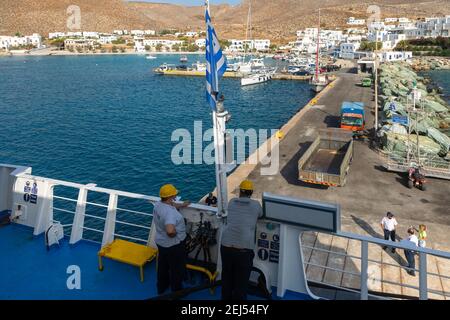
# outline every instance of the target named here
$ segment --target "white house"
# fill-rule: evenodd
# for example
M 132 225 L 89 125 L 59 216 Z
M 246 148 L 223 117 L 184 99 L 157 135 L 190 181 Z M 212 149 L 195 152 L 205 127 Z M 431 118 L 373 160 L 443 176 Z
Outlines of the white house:
M 197 37 L 198 35 L 198 33 L 197 32 L 189 31 L 191 32 L 186 32 L 185 36 L 186 35 L 188 37 Z
M 386 23 L 394 23 L 398 21 L 398 18 L 385 18 L 384 21 Z
M 436 37 L 440 36 L 445 37 L 450 37 L 450 15 L 444 16 L 446 17 L 441 17 L 425 18 L 425 21 L 416 22 L 416 26 L 418 31 L 418 37 Z
M 347 21 L 347 24 L 350 25 L 363 25 L 367 22 L 366 21 L 365 19 L 356 19 L 353 17 L 349 17 Z
M 83 36 L 83 32 L 67 32 L 66 35 L 68 37 L 81 37 Z
M 91 38 L 98 39 L 100 37 L 98 32 L 83 32 L 82 35 L 84 38 Z
M 12 47 L 26 46 L 31 45 L 37 48 L 41 48 L 42 46 L 42 38 L 39 34 L 35 33 L 30 36 L 16 37 L 18 36 L 0 36 L 0 48 L 8 50 Z
M 202 48 L 200 47 L 206 47 L 206 39 L 197 39 L 196 41 L 195 39 L 195 43 L 198 47 Z
M 146 33 L 142 30 L 131 30 L 131 35 L 134 36 L 144 36 L 145 34 Z
M 162 45 L 164 47 L 162 48 L 167 48 L 172 51 L 174 45 L 182 46 L 184 42 L 182 40 L 178 40 L 158 39 L 144 39 L 141 41 L 136 41 L 135 44 L 140 43 L 141 43 L 143 47 L 149 46 L 154 48 L 158 45 Z
M 114 29 L 113 34 L 120 35 L 124 35 L 124 34 L 123 30 L 115 30 Z
M 70 39 L 66 39 L 64 42 L 65 49 L 78 49 L 76 48 L 84 49 L 95 45 L 96 44 L 96 40 L 92 39 L 86 39 L 72 38 L 68 38 Z
M 115 35 L 103 35 L 98 39 L 98 43 L 103 44 L 101 45 L 112 44 L 112 42 L 117 40 L 119 38 Z
M 384 52 L 377 53 L 380 62 L 387 62 L 402 61 L 406 61 L 411 60 L 413 56 L 412 52 L 389 51 L 388 51 L 384 51 Z
M 52 32 L 54 33 L 49 33 L 49 39 L 55 39 L 64 37 L 67 35 L 63 32 Z
M 244 40 L 234 39 L 228 40 L 231 44 L 228 49 L 229 51 L 236 52 L 241 52 L 245 51 L 246 46 L 248 50 L 252 50 L 255 49 L 258 51 L 268 51 L 270 48 L 270 44 L 271 44 L 270 40 L 266 39 Z
M 340 55 L 339 53 L 340 58 L 345 59 L 355 59 L 355 55 L 356 51 L 360 48 L 360 43 L 358 42 L 354 42 L 356 43 L 342 43 L 340 46 Z
M 144 34 L 147 35 L 153 36 L 156 35 L 156 31 L 154 30 L 144 30 Z

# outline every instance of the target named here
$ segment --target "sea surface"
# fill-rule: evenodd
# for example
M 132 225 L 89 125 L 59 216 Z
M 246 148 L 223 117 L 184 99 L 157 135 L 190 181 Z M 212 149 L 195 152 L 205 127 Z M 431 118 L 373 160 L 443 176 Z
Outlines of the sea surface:
M 0 149 L 0 162 L 34 167 L 33 174 L 80 183 L 95 183 L 101 187 L 157 196 L 161 184 L 172 183 L 179 189 L 181 198 L 196 201 L 215 187 L 215 171 L 213 165 L 175 165 L 171 159 L 172 148 L 178 143 L 171 141 L 172 131 L 183 128 L 193 132 L 194 121 L 203 121 L 203 131 L 211 127 L 211 114 L 205 98 L 205 79 L 198 77 L 172 77 L 156 75 L 151 70 L 164 62 L 178 64 L 179 55 L 158 55 L 157 60 L 148 60 L 143 56 L 131 55 L 103 56 L 13 57 L 0 58 Z M 278 81 L 242 88 L 238 79 L 223 79 L 220 84 L 225 97 L 225 107 L 233 115 L 228 127 L 233 128 L 278 129 L 313 97 L 306 82 Z M 125 202 L 129 210 L 151 211 L 143 203 Z M 61 191 L 56 187 L 55 194 L 69 195 L 76 198 L 76 190 Z M 109 199 L 100 197 L 89 199 L 105 205 Z M 204 60 L 202 56 L 189 56 L 189 63 Z M 74 208 L 70 203 L 59 204 L 55 203 L 55 207 Z M 104 207 L 101 214 L 96 206 L 90 212 L 104 216 Z M 64 215 L 58 219 L 71 223 L 71 219 Z
M 443 88 L 443 94 L 442 96 L 444 100 L 446 100 L 450 105 L 450 70 L 436 70 L 434 71 L 430 71 L 426 73 L 437 85 Z

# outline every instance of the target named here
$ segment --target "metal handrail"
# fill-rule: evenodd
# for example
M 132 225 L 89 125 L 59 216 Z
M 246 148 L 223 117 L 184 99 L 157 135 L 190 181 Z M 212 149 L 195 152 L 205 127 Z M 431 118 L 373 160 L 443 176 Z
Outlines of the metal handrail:
M 121 224 L 127 225 L 135 227 L 142 228 L 149 230 L 151 230 L 151 228 L 146 226 L 135 224 L 127 222 L 117 220 L 114 222 Z
M 414 270 L 419 272 L 419 287 L 416 287 L 405 284 L 380 279 L 379 282 L 388 283 L 402 287 L 407 287 L 419 290 L 419 299 L 428 299 L 428 293 L 436 293 L 441 295 L 443 294 L 439 291 L 428 289 L 427 284 L 427 277 L 430 275 L 442 277 L 441 276 L 433 273 L 428 273 L 427 268 L 427 255 L 430 255 L 447 259 L 450 259 L 450 253 L 433 249 L 418 247 L 412 248 L 399 242 L 398 243 L 382 239 L 348 233 L 340 231 L 334 234 L 325 232 L 324 233 L 353 240 L 357 240 L 361 242 L 361 257 L 354 257 L 361 260 L 361 272 L 356 276 L 360 276 L 360 289 L 361 299 L 366 300 L 368 299 L 368 262 L 372 261 L 376 263 L 385 264 L 382 262 L 376 261 L 368 258 L 368 245 L 369 243 L 414 251 L 419 254 L 419 269 L 404 268 L 410 270 Z M 313 265 L 322 268 L 344 273 L 355 275 L 355 273 L 330 267 L 318 265 L 313 263 L 305 262 L 307 264 Z M 316 250 L 344 256 L 350 256 L 343 253 L 337 253 L 324 249 L 307 246 L 310 250 Z
M 132 213 L 141 214 L 141 215 L 153 217 L 153 214 L 151 214 L 143 212 L 127 209 L 125 209 L 117 207 L 116 210 L 121 211 L 129 212 Z
M 361 260 L 361 257 L 333 251 L 325 249 L 313 247 L 302 244 L 302 248 L 306 248 L 315 251 L 323 252 L 346 257 L 353 258 Z M 391 266 L 396 267 L 400 267 L 398 266 L 400 265 L 387 262 L 380 261 L 378 260 L 368 259 L 369 262 L 377 263 L 378 264 Z M 450 279 L 450 276 L 441 275 L 436 273 L 431 272 L 427 272 L 427 274 L 431 276 L 435 276 L 447 279 Z M 420 271 L 417 269 L 407 268 L 407 267 L 402 266 L 403 268 L 416 271 Z
M 122 237 L 127 239 L 139 241 L 146 243 L 149 241 L 147 240 L 142 239 L 129 236 L 121 235 L 123 234 L 114 233 L 114 236 Z

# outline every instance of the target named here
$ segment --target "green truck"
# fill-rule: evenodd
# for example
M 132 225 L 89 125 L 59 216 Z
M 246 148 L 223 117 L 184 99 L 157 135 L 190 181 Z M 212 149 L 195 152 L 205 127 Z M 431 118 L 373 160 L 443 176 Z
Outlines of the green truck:
M 363 86 L 361 87 L 371 87 L 372 83 L 372 79 L 370 78 L 364 78 L 362 81 L 361 85 Z

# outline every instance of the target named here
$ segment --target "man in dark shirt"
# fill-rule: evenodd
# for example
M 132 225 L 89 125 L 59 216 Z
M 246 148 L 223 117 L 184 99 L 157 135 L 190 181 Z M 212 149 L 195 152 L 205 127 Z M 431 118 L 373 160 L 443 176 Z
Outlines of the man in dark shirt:
M 217 198 L 211 193 L 209 193 L 209 194 L 205 201 L 208 206 L 211 206 L 216 207 L 217 205 Z

